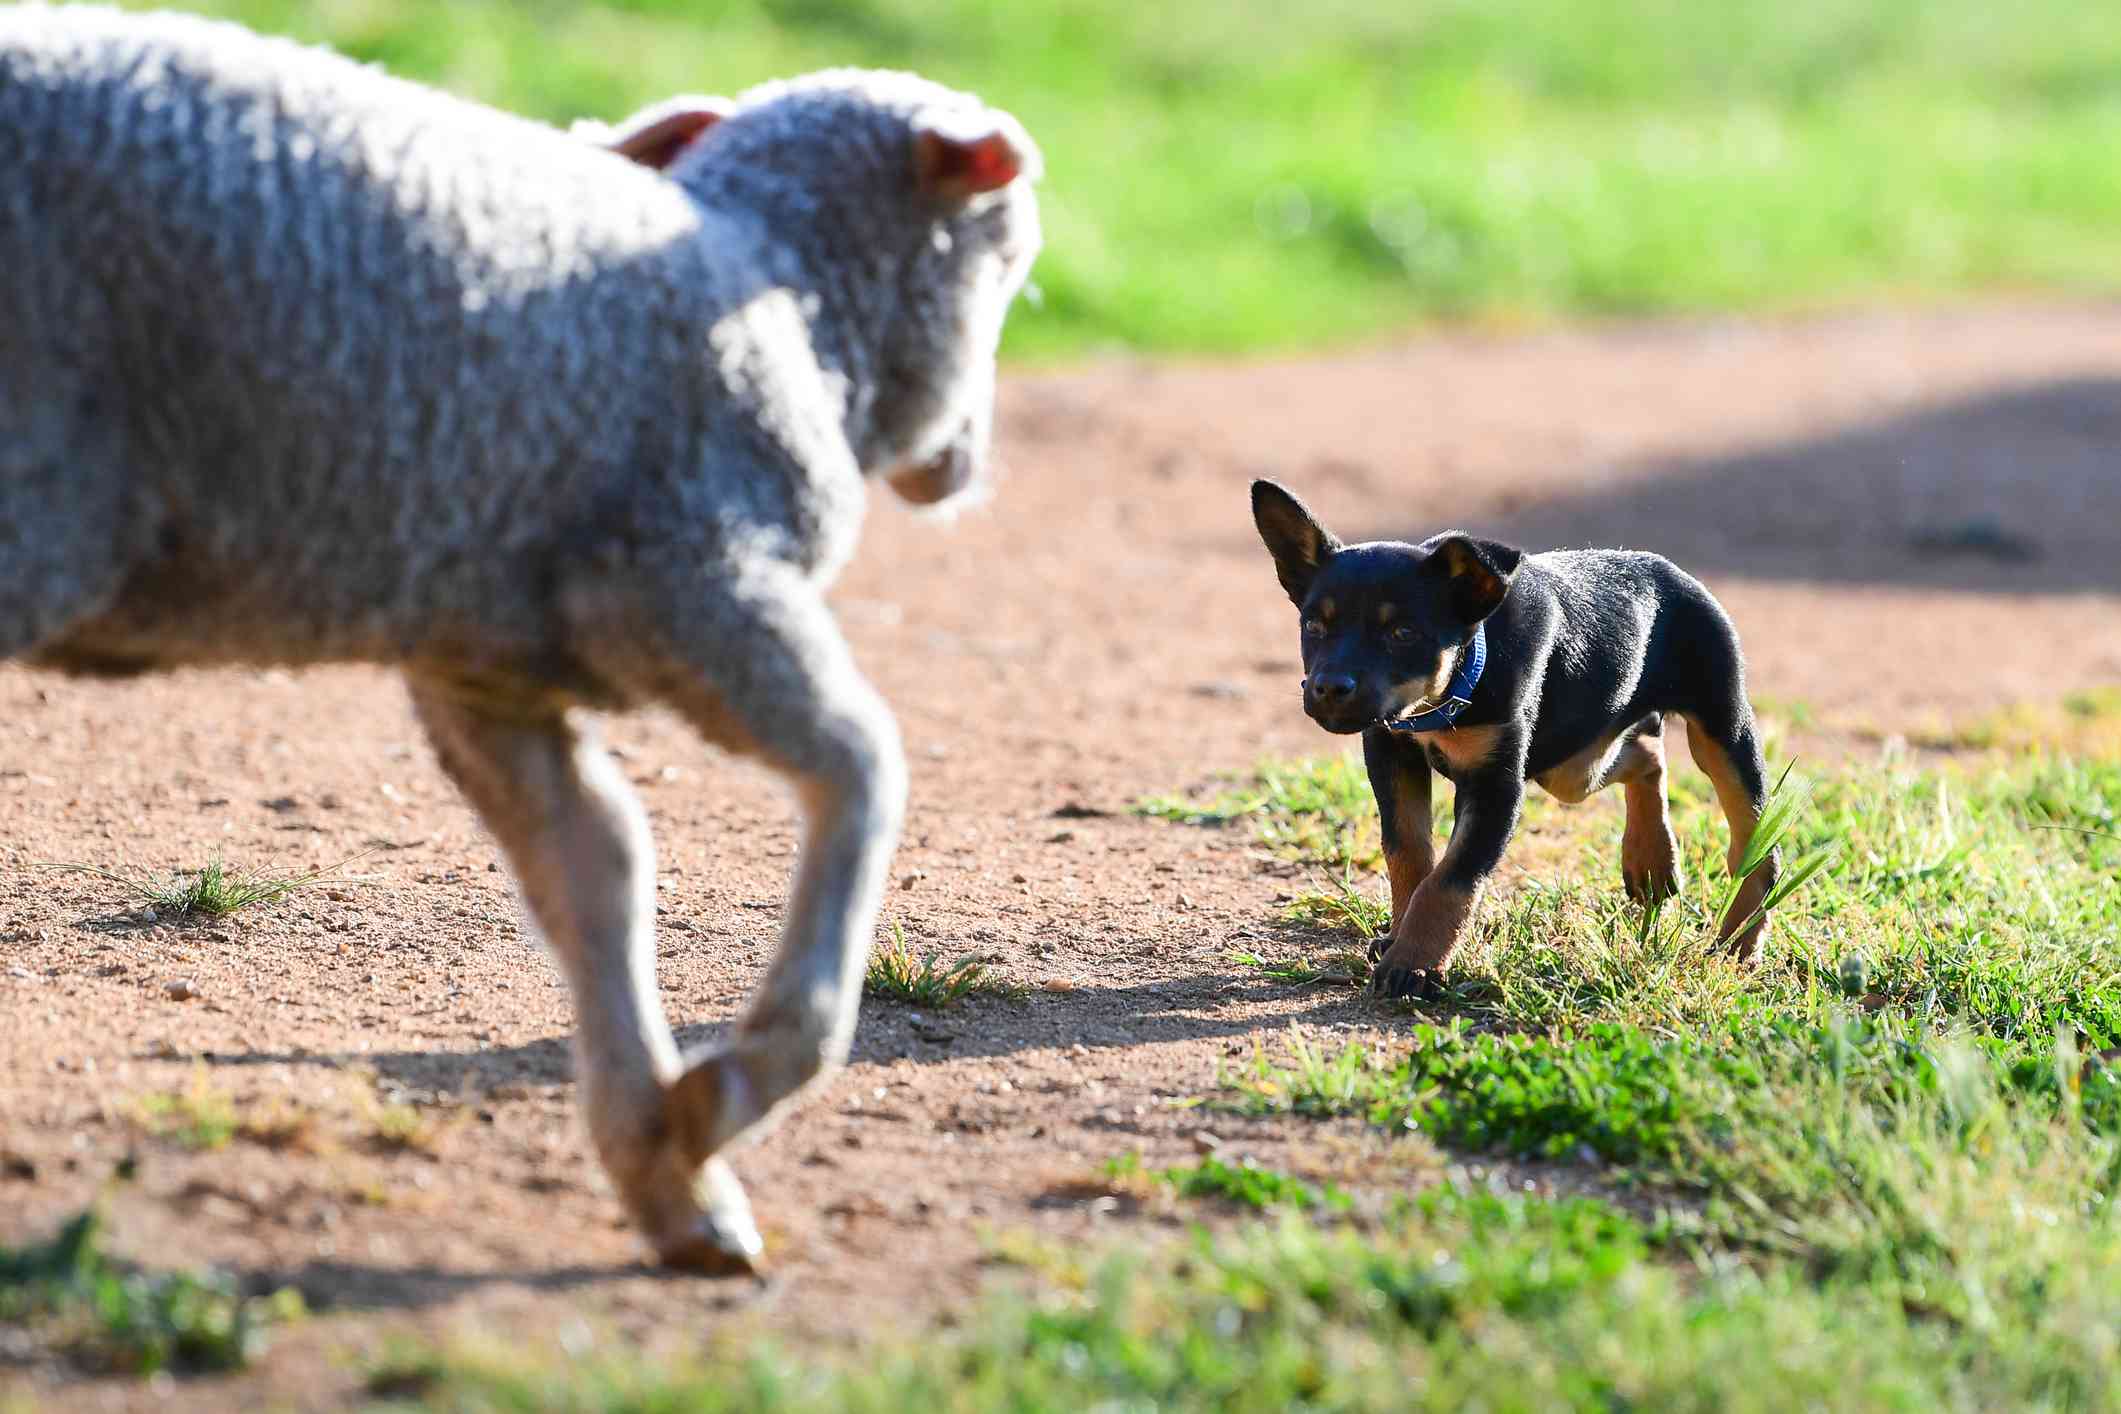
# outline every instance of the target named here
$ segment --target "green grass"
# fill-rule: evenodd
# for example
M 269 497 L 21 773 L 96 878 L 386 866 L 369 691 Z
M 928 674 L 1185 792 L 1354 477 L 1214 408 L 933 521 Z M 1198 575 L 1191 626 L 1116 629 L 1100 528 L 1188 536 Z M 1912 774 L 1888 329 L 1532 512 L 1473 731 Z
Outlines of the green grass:
M 1270 958 L 1246 950 L 1227 954 L 1228 961 L 1253 970 L 1266 979 L 1296 986 L 1326 985 L 1365 986 L 1372 970 L 1365 949 L 1353 947 L 1331 948 L 1318 955 Z M 1370 901 L 1359 895 L 1352 895 L 1368 908 Z
M 137 1110 L 144 1127 L 156 1136 L 195 1151 L 211 1151 L 225 1146 L 238 1132 L 242 1123 L 231 1096 L 208 1083 L 202 1066 L 187 1091 L 150 1093 L 137 1100 Z
M 1697 777 L 1675 772 L 1675 818 L 1694 882 L 1648 926 L 1620 894 L 1617 806 L 1529 810 L 1537 870 L 1499 891 L 1464 967 L 1424 1018 L 1354 1010 L 1354 1041 L 1297 1031 L 1228 1066 L 1208 1101 L 1291 1127 L 1353 1119 L 1377 1131 L 1344 1177 L 1329 1165 L 1299 1177 L 1221 1158 L 1154 1170 L 1132 1154 L 1106 1167 L 1116 1187 L 1167 1193 L 1204 1225 L 1188 1243 L 1141 1245 L 1103 1265 L 1077 1251 L 951 1329 L 846 1357 L 733 1345 L 688 1364 L 560 1370 L 432 1351 L 393 1388 L 448 1409 L 1237 1409 L 2107 1409 L 2121 1404 L 2121 993 L 2121 760 L 2003 756 L 1944 770 L 1852 765 L 1822 772 L 1788 828 L 1794 857 L 1832 846 L 1841 862 L 1778 909 L 1765 962 L 1748 973 L 1711 956 L 1724 836 Z M 1283 763 L 1207 806 L 1171 803 L 1160 813 L 1236 822 L 1323 868 L 1353 868 L 1345 763 Z M 1295 984 L 1317 965 L 1243 955 L 1237 963 Z M 1443 1151 L 1455 1180 L 1410 1197 Z M 1545 1198 L 1502 1193 L 1534 1175 L 1558 1180 Z
M 1724 0 L 1338 0 L 1313 5 L 942 0 L 506 3 L 496 0 L 212 0 L 196 7 L 335 45 L 362 58 L 551 120 L 608 116 L 676 91 L 733 91 L 765 77 L 847 62 L 913 67 L 1015 110 L 1045 148 L 1048 249 L 1034 276 L 1043 299 L 1012 317 L 1006 348 L 1017 355 L 1076 354 L 1106 346 L 1229 351 L 1347 339 L 1434 317 L 1528 317 L 1798 306 L 1998 288 L 2121 289 L 2111 233 L 2121 225 L 2121 8 L 2079 0 L 1796 0 L 1770 5 Z
M 86 874 L 119 886 L 126 895 L 153 910 L 159 919 L 173 921 L 191 918 L 222 919 L 254 905 L 276 902 L 296 892 L 328 880 L 371 850 L 335 864 L 292 877 L 269 874 L 265 866 L 232 871 L 218 855 L 195 871 L 175 871 L 166 880 L 152 874 L 108 869 L 82 862 L 44 866 L 52 872 Z
M 874 948 L 864 980 L 864 994 L 867 998 L 937 1009 L 952 1006 L 972 994 L 986 994 L 1022 1001 L 1028 989 L 1003 979 L 978 959 L 966 959 L 945 968 L 933 954 L 916 960 L 907 945 L 902 929 L 893 923 L 890 941 Z
M 1216 828 L 1249 823 L 1260 843 L 1281 857 L 1318 865 L 1344 875 L 1351 869 L 1374 869 L 1382 862 L 1376 808 L 1368 779 L 1360 760 L 1352 755 L 1296 761 L 1264 760 L 1257 765 L 1249 778 L 1201 799 L 1166 794 L 1145 798 L 1134 807 L 1137 813 L 1182 824 Z M 1450 818 L 1448 808 L 1440 812 L 1444 824 Z
M 1343 1212 L 1351 1206 L 1350 1196 L 1332 1183 L 1314 1185 L 1294 1176 L 1257 1165 L 1249 1157 L 1232 1164 L 1214 1155 L 1198 1163 L 1155 1170 L 1144 1167 L 1138 1153 L 1130 1152 L 1104 1165 L 1104 1176 L 1120 1188 L 1159 1184 L 1183 1199 L 1215 1198 L 1250 1209 L 1311 1209 L 1321 1207 Z
M 1938 1285 L 1807 1273 L 1798 1263 L 1737 1261 L 1595 1199 L 1526 1200 L 1446 1188 L 1365 1229 L 1285 1217 L 1153 1258 L 1112 1260 L 1080 1294 L 995 1304 L 964 1333 L 847 1364 L 816 1366 L 755 1349 L 693 1366 L 523 1369 L 514 1359 L 419 1359 L 377 1370 L 372 1388 L 418 1390 L 427 1406 L 464 1410 L 1171 1409 L 1257 1411 L 1500 1408 L 1766 1410 L 1770 1409 L 2104 1408 L 2114 1396 L 2113 1320 L 2121 1315 L 2114 1222 L 2103 1216 L 2056 1234 L 2041 1225 L 2054 1214 L 1981 1209 L 1962 1217 L 2003 1221 L 1961 1277 L 1979 1292 L 1979 1310 L 1969 1310 L 1939 1272 Z
M 103 1249 L 101 1216 L 93 1206 L 67 1221 L 51 1239 L 21 1248 L 0 1247 L 0 1325 L 16 1326 L 42 1347 L 59 1351 L 85 1369 L 143 1375 L 164 1371 L 187 1373 L 226 1371 L 242 1367 L 260 1347 L 267 1327 L 302 1316 L 301 1295 L 290 1287 L 262 1297 L 244 1295 L 230 1277 L 220 1273 L 148 1273 L 118 1262 Z
M 195 1070 L 191 1084 L 183 1091 L 154 1092 L 140 1096 L 133 1105 L 136 1121 L 147 1133 L 195 1152 L 219 1150 L 236 1138 L 274 1151 L 318 1152 L 329 1146 L 317 1110 L 283 1098 L 239 1107 L 234 1097 L 211 1082 L 203 1065 Z

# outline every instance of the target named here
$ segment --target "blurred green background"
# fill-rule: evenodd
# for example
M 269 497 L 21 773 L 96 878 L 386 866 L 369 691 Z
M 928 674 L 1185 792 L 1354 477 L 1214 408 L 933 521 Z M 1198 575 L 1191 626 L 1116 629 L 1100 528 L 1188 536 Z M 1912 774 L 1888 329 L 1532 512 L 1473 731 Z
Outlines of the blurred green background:
M 1017 112 L 1045 148 L 1048 248 L 1034 276 L 1043 300 L 1012 318 L 1008 349 L 1018 357 L 1072 356 L 1113 348 L 1231 352 L 1342 341 L 1430 319 L 1535 320 L 1587 315 L 1804 307 L 2000 289 L 2121 292 L 2121 4 L 2113 0 L 853 0 L 619 0 L 598 4 L 394 0 L 230 0 L 189 6 L 314 41 L 548 120 L 615 115 L 674 90 L 732 91 L 766 78 L 843 62 L 910 67 Z

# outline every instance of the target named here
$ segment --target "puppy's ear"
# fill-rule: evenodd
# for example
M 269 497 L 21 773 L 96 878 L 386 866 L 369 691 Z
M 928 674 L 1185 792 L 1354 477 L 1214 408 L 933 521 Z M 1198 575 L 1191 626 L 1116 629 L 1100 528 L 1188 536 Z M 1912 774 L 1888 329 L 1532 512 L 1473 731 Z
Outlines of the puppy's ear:
M 1448 601 L 1456 617 L 1469 626 L 1484 620 L 1500 606 L 1523 559 L 1523 551 L 1497 542 L 1455 534 L 1437 544 L 1426 565 L 1445 580 Z
M 726 99 L 685 95 L 660 102 L 638 112 L 613 127 L 589 120 L 578 121 L 570 128 L 571 135 L 607 148 L 650 169 L 664 170 L 697 138 L 733 111 L 733 105 Z
M 1275 482 L 1263 479 L 1253 482 L 1251 496 L 1255 526 L 1274 560 L 1278 578 L 1292 601 L 1301 607 L 1320 568 L 1342 548 L 1341 543 L 1315 519 L 1299 500 Z

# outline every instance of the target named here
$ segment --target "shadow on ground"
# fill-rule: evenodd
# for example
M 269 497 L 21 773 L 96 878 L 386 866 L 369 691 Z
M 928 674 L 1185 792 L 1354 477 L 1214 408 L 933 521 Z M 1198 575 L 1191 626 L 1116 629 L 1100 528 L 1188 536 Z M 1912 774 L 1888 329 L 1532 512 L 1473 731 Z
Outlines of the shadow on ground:
M 1946 402 L 1873 423 L 1707 459 L 1652 463 L 1591 472 L 1579 494 L 1545 498 L 1506 513 L 1444 509 L 1460 527 L 1535 549 L 1589 545 L 1650 547 L 1704 576 L 2005 593 L 2121 593 L 2121 380 L 2083 377 Z M 1366 537 L 1422 538 L 1444 526 L 1383 521 L 1359 527 Z
M 1022 1002 L 980 996 L 941 1011 L 868 1001 L 863 1008 L 851 1061 L 871 1063 L 905 1059 L 920 1063 L 940 1063 L 1082 1044 L 1093 1052 L 1192 1040 L 1256 1035 L 1261 1027 L 1257 1016 L 1225 1004 L 1262 994 L 1301 995 L 1308 1005 L 1281 1018 L 1278 1025 L 1361 1022 L 1371 1004 L 1351 986 L 1320 983 L 1304 987 L 1266 979 L 1234 963 L 1229 971 L 1206 972 L 1142 985 L 1080 988 L 1064 994 L 1040 993 L 1038 1028 L 1022 1026 Z M 514 1046 L 362 1052 L 254 1052 L 201 1055 L 212 1066 L 301 1065 L 370 1067 L 386 1082 L 407 1090 L 444 1096 L 479 1096 L 509 1085 L 566 1083 L 573 1079 L 568 1037 L 557 1036 Z M 722 1023 L 676 1027 L 678 1043 L 688 1052 L 710 1047 L 726 1028 Z M 1316 945 L 1326 935 L 1289 925 L 1288 941 Z

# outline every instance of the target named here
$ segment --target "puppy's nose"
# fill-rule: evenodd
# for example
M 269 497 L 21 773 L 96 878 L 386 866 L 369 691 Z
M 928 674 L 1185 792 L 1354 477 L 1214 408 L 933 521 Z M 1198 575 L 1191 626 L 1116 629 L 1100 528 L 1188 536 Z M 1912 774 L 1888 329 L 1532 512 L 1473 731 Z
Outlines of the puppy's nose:
M 1352 675 L 1340 673 L 1320 673 L 1309 677 L 1308 686 L 1314 701 L 1323 706 L 1338 706 L 1353 697 L 1356 687 L 1356 680 Z

